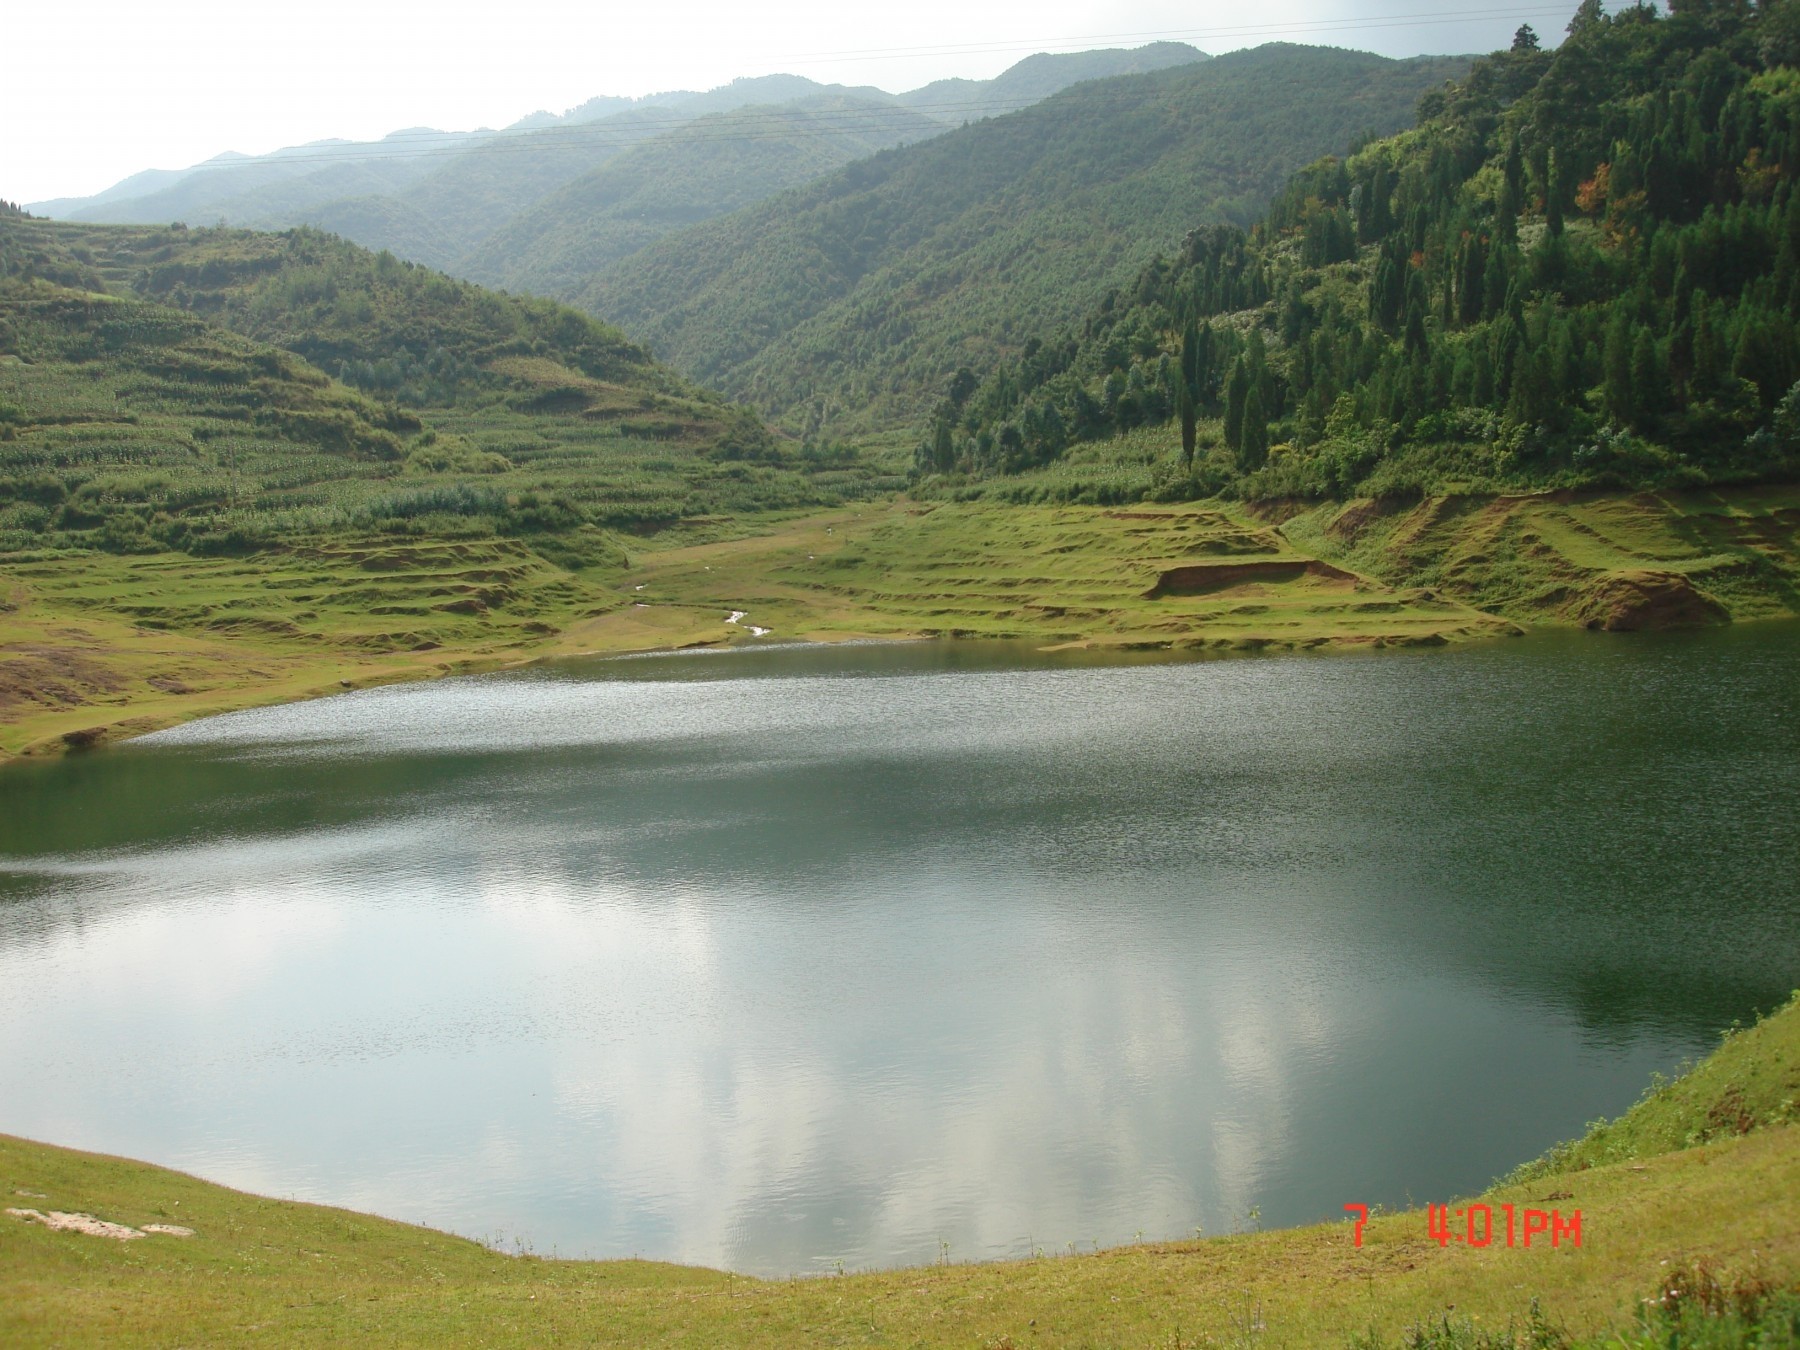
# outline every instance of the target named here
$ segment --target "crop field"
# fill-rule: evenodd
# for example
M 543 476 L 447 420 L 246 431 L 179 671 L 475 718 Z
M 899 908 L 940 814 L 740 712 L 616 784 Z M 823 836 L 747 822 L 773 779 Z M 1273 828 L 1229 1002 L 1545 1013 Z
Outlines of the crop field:
M 360 541 L 327 539 L 243 558 L 193 558 L 179 553 L 34 555 L 0 565 L 0 750 L 17 752 L 41 743 L 78 745 L 244 704 L 279 701 L 361 683 L 443 673 L 504 661 L 612 602 L 602 591 L 511 539 L 417 540 L 377 536 Z

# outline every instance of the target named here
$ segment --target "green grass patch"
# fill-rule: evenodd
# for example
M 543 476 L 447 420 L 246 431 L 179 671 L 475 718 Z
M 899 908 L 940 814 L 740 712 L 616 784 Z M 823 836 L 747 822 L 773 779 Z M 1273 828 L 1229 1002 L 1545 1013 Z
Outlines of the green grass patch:
M 974 502 L 902 503 L 851 509 L 719 548 L 644 553 L 632 574 L 641 602 L 749 610 L 752 621 L 789 637 L 934 636 L 1022 639 L 1048 646 L 1070 644 L 1127 649 L 1293 649 L 1335 644 L 1438 643 L 1511 631 L 1511 625 L 1458 604 L 1317 563 L 1268 526 L 1225 504 L 1107 508 Z

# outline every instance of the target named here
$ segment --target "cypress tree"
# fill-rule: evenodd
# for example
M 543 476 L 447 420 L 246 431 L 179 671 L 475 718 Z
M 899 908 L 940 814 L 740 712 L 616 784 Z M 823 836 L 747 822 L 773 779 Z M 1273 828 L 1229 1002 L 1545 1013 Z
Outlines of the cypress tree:
M 1246 472 L 1255 471 L 1266 462 L 1269 441 L 1268 424 L 1260 391 L 1251 383 L 1246 395 L 1242 417 L 1241 441 L 1238 456 L 1240 465 Z
M 1648 432 L 1654 429 L 1664 405 L 1666 376 L 1653 336 L 1647 328 L 1639 328 L 1633 341 L 1630 362 L 1631 399 L 1639 430 Z
M 1622 426 L 1633 426 L 1637 420 L 1632 374 L 1633 333 L 1623 305 L 1615 305 L 1605 334 L 1603 356 L 1603 396 L 1607 410 L 1613 421 Z
M 1385 332 L 1392 334 L 1398 329 L 1405 303 L 1405 278 L 1401 272 L 1406 263 L 1395 260 L 1393 248 L 1383 248 L 1375 267 L 1370 286 L 1370 313 L 1377 325 Z
M 1732 365 L 1733 377 L 1747 381 L 1757 388 L 1762 407 L 1772 408 L 1793 379 L 1791 351 L 1785 352 L 1780 348 L 1790 345 L 1779 342 L 1761 311 L 1751 311 L 1742 319 Z
M 1235 453 L 1241 453 L 1247 398 L 1251 384 L 1244 359 L 1241 355 L 1233 364 L 1226 383 L 1225 396 L 1224 437 L 1226 444 Z
M 1460 325 L 1466 326 L 1478 321 L 1482 315 L 1486 264 L 1485 251 L 1478 236 L 1471 233 L 1462 240 L 1460 264 L 1458 271 L 1456 319 Z
M 1547 233 L 1554 238 L 1563 234 L 1564 220 L 1563 198 L 1567 189 L 1563 164 L 1566 156 L 1553 151 L 1550 156 L 1549 169 L 1546 180 L 1545 211 Z
M 1175 406 L 1180 427 L 1182 451 L 1181 456 L 1184 467 L 1191 468 L 1196 448 L 1198 369 L 1200 354 L 1198 324 L 1190 317 L 1182 334 L 1178 367 L 1175 373 Z
M 1429 308 L 1429 296 L 1422 273 L 1419 269 L 1409 269 L 1406 290 L 1406 320 L 1404 338 L 1405 349 L 1411 354 L 1417 355 L 1426 351 L 1429 344 L 1426 323 L 1426 315 Z
M 1495 365 L 1493 359 L 1486 359 L 1485 354 L 1478 355 L 1471 350 L 1470 357 L 1472 376 L 1468 401 L 1472 407 L 1485 408 L 1491 406 L 1494 398 L 1494 379 Z
M 1567 419 L 1564 412 L 1569 402 L 1577 396 L 1581 385 L 1581 371 L 1570 323 L 1560 316 L 1554 323 L 1547 345 L 1549 353 L 1549 386 L 1552 405 L 1547 421 L 1554 425 L 1566 424 Z
M 1727 364 L 1723 341 L 1714 318 L 1714 307 L 1705 293 L 1696 293 L 1693 304 L 1693 372 L 1690 382 L 1690 398 L 1697 401 L 1710 400 L 1722 392 Z
M 1512 249 L 1504 247 L 1497 247 L 1489 253 L 1484 270 L 1482 298 L 1482 318 L 1491 317 L 1501 312 L 1505 304 L 1510 284 L 1510 261 Z

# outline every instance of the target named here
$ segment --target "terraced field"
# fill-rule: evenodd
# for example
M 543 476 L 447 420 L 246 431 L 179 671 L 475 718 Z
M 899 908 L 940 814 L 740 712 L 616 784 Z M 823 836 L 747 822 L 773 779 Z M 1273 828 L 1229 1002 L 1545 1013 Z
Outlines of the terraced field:
M 622 601 L 549 562 L 519 541 L 501 539 L 413 541 L 378 537 L 369 540 L 331 539 L 238 559 L 196 559 L 183 554 L 43 556 L 8 562 L 0 577 L 0 752 L 61 743 L 79 745 L 231 707 L 296 698 L 357 684 L 469 669 L 512 658 L 582 617 Z
M 439 674 L 563 655 L 772 640 L 958 636 L 1119 650 L 1241 651 L 1438 644 L 1510 634 L 1537 623 L 1627 630 L 1800 616 L 1800 488 L 1681 496 L 1446 498 L 1403 507 L 1364 502 L 1258 515 L 1236 503 L 1105 507 L 887 501 L 798 516 L 765 512 L 692 518 L 643 538 L 590 530 L 600 565 L 575 557 L 569 572 L 542 539 L 321 533 L 243 558 L 196 558 L 174 553 L 13 555 L 0 572 L 0 754 L 84 744 L 233 707 L 324 693 L 351 684 Z
M 889 507 L 845 511 L 810 529 L 653 556 L 636 578 L 643 602 L 742 609 L 778 635 L 820 637 L 897 635 L 1028 639 L 1046 645 L 1174 649 L 1310 647 L 1333 643 L 1382 644 L 1434 643 L 1512 631 L 1514 625 L 1413 587 L 1398 588 L 1320 562 L 1294 548 L 1278 532 L 1217 506 L 1119 509 L 899 503 Z
M 1800 616 L 1800 488 L 1790 487 L 1612 496 L 1563 494 L 1509 497 L 1447 497 L 1399 508 L 1367 501 L 1323 507 L 1285 521 L 1282 532 L 1297 547 L 1377 577 L 1412 581 L 1521 622 L 1558 622 L 1617 629 Z

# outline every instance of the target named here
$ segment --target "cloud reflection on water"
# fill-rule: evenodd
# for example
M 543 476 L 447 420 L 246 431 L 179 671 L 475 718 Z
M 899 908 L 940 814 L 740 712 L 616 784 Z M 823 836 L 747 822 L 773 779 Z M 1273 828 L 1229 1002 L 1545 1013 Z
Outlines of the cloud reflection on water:
M 774 1273 L 970 1257 L 1231 1228 L 1255 1206 L 1271 1224 L 1470 1186 L 1633 1096 L 1646 1075 L 1696 1046 L 1711 1010 L 1792 972 L 1796 868 L 1735 841 L 1765 839 L 1796 773 L 1779 728 L 1754 710 L 1791 705 L 1790 667 L 1722 660 L 1716 647 L 1659 657 L 1656 698 L 1681 690 L 1704 732 L 1678 744 L 1629 736 L 1641 668 L 1495 653 L 1444 658 L 841 677 L 460 680 L 218 720 L 34 778 L 23 845 L 0 825 L 0 1129 L 161 1160 L 252 1189 L 332 1201 L 569 1254 L 641 1254 Z M 1627 848 L 1604 832 L 1610 799 L 1626 799 L 1656 846 Z M 1673 922 L 1693 936 L 1681 954 L 1653 937 Z

